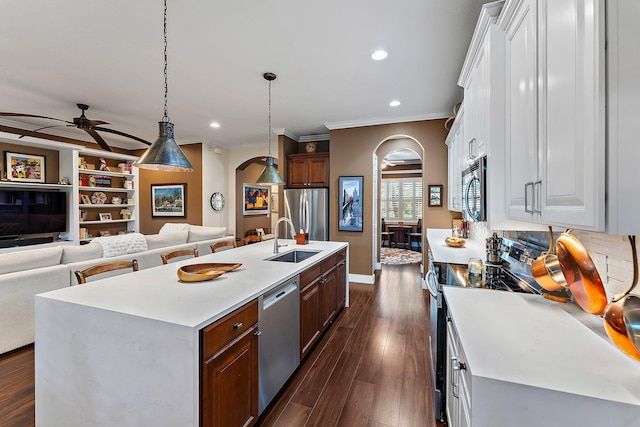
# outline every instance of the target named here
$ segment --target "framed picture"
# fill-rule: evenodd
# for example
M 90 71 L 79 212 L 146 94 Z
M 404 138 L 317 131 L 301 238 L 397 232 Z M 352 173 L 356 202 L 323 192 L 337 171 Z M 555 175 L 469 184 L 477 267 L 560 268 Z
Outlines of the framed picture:
M 87 195 L 86 194 L 82 194 L 81 197 L 82 204 L 92 204 L 91 198 Z
M 6 167 L 7 173 L 7 179 L 11 181 L 45 183 L 45 157 L 31 154 L 24 154 L 9 152 L 5 152 Z
M 112 220 L 112 218 L 111 213 L 99 213 L 99 220 L 102 221 L 108 221 Z
M 443 185 L 428 185 L 428 193 L 429 197 L 428 206 L 431 207 L 442 207 L 442 201 Z
M 152 217 L 186 217 L 186 183 L 179 184 L 151 184 L 152 213 Z
M 341 176 L 339 179 L 339 216 L 338 227 L 339 231 L 346 231 L 363 232 L 363 176 Z
M 253 184 L 245 184 L 243 186 L 244 201 L 243 199 L 243 215 L 265 215 L 269 214 L 270 191 L 270 187 Z

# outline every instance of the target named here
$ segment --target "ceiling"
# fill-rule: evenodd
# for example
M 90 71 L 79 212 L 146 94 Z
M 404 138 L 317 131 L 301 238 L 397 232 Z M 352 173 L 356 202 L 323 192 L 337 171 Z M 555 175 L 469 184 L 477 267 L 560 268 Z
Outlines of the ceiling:
M 303 141 L 329 134 L 329 129 L 447 117 L 463 95 L 456 83 L 483 0 L 328 0 L 316 2 L 295 0 L 168 0 L 168 110 L 179 143 L 200 142 L 223 148 L 266 145 L 268 130 L 268 83 L 261 75 L 268 70 L 279 76 L 272 84 L 272 129 Z M 156 139 L 163 112 L 163 3 L 159 0 L 58 0 L 0 0 L 2 37 L 0 41 L 0 111 L 34 114 L 69 120 L 78 116 L 77 102 L 91 105 L 86 117 L 110 122 L 108 127 L 152 141 Z M 31 129 L 56 123 L 40 119 L 25 120 L 14 118 L 0 122 Z M 102 133 L 110 144 L 126 148 L 140 148 L 136 142 Z M 85 139 L 81 130 L 63 127 L 51 129 L 51 133 Z M 373 62 L 369 54 L 378 49 L 388 50 L 388 59 Z M 401 106 L 389 107 L 390 100 L 401 100 Z M 220 123 L 220 128 L 209 127 L 212 121 Z

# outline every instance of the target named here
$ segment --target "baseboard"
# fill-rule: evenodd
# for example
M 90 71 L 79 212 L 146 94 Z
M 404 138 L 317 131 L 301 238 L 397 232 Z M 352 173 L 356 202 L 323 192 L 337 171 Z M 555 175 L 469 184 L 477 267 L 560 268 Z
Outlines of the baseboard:
M 376 262 L 375 265 L 375 270 L 381 270 L 382 266 L 381 268 L 382 264 L 380 262 Z
M 374 284 L 375 280 L 375 276 L 373 275 L 369 275 L 351 274 L 350 272 L 349 277 L 349 281 L 352 282 L 368 284 Z

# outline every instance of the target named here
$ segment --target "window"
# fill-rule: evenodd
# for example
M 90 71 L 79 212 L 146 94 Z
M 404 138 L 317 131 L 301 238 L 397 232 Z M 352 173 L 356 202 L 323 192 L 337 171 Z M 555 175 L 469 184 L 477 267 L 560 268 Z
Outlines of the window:
M 381 196 L 380 201 L 381 217 L 386 220 L 409 221 L 416 221 L 422 218 L 423 203 L 422 182 L 422 178 L 399 178 L 395 179 L 381 179 Z

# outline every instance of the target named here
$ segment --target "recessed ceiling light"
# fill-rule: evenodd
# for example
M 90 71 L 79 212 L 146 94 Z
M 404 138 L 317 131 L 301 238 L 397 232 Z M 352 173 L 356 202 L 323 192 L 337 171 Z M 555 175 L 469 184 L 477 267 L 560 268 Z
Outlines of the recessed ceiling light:
M 394 100 L 389 103 L 389 106 L 394 107 L 401 105 L 401 102 L 397 100 Z
M 382 50 L 377 50 L 371 54 L 371 58 L 374 60 L 378 61 L 387 58 L 388 54 L 386 51 Z
M 209 125 L 213 128 L 219 128 L 222 126 L 217 122 L 213 122 Z

